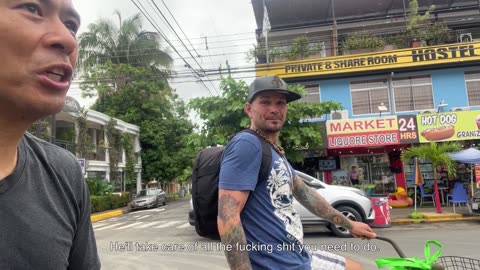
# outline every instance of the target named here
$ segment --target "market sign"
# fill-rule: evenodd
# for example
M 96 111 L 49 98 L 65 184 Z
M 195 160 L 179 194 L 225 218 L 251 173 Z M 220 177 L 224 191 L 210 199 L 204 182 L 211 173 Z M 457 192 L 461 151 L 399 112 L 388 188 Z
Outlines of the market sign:
M 428 114 L 421 114 L 417 115 L 417 119 L 419 139 L 420 142 L 445 141 L 452 141 L 469 140 L 480 139 L 480 111 L 459 111 L 457 112 L 452 112 Z
M 335 75 L 345 73 L 349 73 L 384 70 L 390 70 L 394 69 L 456 63 L 463 63 L 480 60 L 480 42 L 474 42 L 470 43 L 462 43 L 428 47 L 412 48 L 376 53 L 372 53 L 323 58 L 309 59 L 297 61 L 281 62 L 256 65 L 256 76 L 277 75 L 283 78 L 290 78 L 310 76 Z
M 397 116 L 386 116 L 388 117 L 370 118 L 363 118 L 344 120 L 329 120 L 326 124 L 328 148 L 332 149 L 379 146 L 392 145 L 398 145 L 400 142 L 400 132 L 398 126 L 398 121 Z

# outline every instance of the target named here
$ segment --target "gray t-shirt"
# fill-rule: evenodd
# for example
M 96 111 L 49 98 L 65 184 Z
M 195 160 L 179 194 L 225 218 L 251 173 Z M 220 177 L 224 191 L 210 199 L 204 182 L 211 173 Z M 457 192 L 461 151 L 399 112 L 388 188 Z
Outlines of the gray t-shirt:
M 76 158 L 70 153 L 65 150 L 27 134 L 22 139 L 18 148 L 18 160 L 15 170 L 11 175 L 0 181 L 0 269 L 77 269 L 81 270 L 100 269 L 100 264 L 93 230 L 90 219 L 90 202 L 87 186 Z

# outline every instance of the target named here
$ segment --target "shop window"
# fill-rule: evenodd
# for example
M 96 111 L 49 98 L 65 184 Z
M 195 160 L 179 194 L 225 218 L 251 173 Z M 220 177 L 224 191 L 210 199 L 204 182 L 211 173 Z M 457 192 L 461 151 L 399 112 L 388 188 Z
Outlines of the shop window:
M 395 103 L 396 112 L 411 111 L 423 110 L 430 109 L 434 108 L 433 91 L 431 78 L 428 74 L 428 76 L 417 76 L 411 77 L 393 78 L 393 88 Z
M 466 83 L 467 91 L 469 106 L 480 106 L 480 71 L 472 71 L 468 72 L 465 72 L 465 79 Z
M 300 99 L 300 102 L 313 103 L 319 103 L 320 101 L 320 92 L 319 85 L 317 84 L 314 85 L 306 85 L 304 86 L 306 93 L 307 91 L 306 96 L 302 97 L 302 99 Z
M 354 81 L 350 82 L 353 115 L 372 114 L 379 113 L 378 107 L 382 102 L 388 108 L 390 108 L 389 103 L 389 99 L 387 78 L 383 79 L 369 80 L 358 81 Z

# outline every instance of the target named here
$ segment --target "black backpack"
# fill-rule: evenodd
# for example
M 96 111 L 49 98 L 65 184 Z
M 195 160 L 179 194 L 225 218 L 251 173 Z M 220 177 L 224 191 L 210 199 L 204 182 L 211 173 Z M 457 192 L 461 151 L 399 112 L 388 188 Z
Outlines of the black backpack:
M 225 147 L 211 147 L 203 150 L 198 153 L 194 162 L 192 177 L 192 197 L 195 226 L 196 231 L 198 235 L 212 239 L 218 240 L 220 238 L 217 226 L 218 204 L 218 187 L 220 167 L 223 153 Z M 269 143 L 259 136 L 252 130 L 248 129 L 241 132 L 248 132 L 257 136 L 261 142 L 262 148 L 262 161 L 257 186 L 262 180 L 267 178 L 272 162 L 272 156 Z

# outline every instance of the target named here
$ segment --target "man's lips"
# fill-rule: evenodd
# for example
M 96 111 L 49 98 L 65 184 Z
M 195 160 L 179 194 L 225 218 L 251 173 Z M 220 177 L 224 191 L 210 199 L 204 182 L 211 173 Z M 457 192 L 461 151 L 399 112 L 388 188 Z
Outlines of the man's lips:
M 60 63 L 62 64 L 56 64 L 50 65 L 42 69 L 41 70 L 40 75 L 44 75 L 48 77 L 50 80 L 61 83 L 68 82 L 71 80 L 72 75 L 73 71 L 71 65 Z
M 58 91 L 66 92 L 69 88 L 72 75 L 73 71 L 71 66 L 67 64 L 55 64 L 44 68 L 38 73 L 39 78 L 41 84 L 45 86 L 46 88 Z

